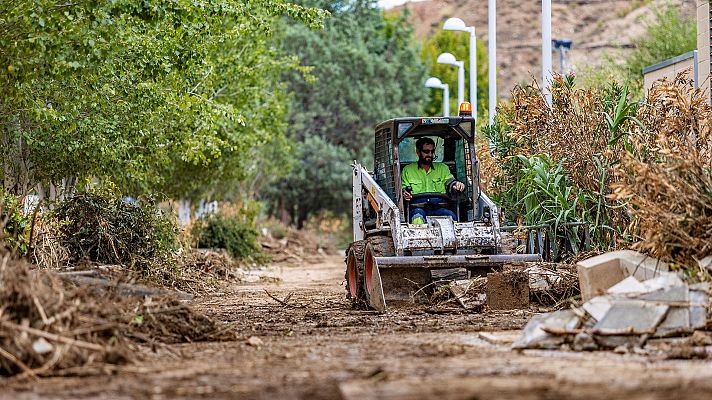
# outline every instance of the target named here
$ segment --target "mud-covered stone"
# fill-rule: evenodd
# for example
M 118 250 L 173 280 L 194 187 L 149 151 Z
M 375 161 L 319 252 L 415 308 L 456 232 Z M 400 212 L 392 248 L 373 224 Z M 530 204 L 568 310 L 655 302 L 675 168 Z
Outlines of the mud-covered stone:
M 527 273 L 522 270 L 511 270 L 498 273 L 491 273 L 487 275 L 487 285 L 486 289 L 487 299 L 487 304 L 490 309 L 499 310 L 524 309 L 529 307 L 529 278 Z

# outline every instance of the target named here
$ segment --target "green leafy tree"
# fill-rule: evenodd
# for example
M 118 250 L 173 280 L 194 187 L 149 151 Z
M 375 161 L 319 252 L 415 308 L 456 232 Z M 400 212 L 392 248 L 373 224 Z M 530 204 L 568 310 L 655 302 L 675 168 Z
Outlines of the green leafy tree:
M 292 167 L 288 176 L 277 185 L 270 194 L 272 200 L 271 204 L 273 208 L 272 213 L 276 215 L 283 214 L 291 216 L 292 222 L 301 228 L 311 213 L 318 210 L 329 210 L 340 214 L 350 210 L 351 198 L 351 171 L 349 166 L 351 158 L 349 151 L 342 147 L 330 143 L 323 138 L 315 135 L 310 135 L 296 145 Z
M 459 108 L 457 101 L 457 68 L 453 66 L 440 64 L 436 62 L 439 55 L 444 52 L 448 52 L 454 55 L 457 60 L 465 61 L 466 76 L 465 91 L 465 99 L 469 102 L 469 34 L 438 29 L 436 34 L 431 37 L 425 44 L 422 55 L 426 63 L 430 66 L 431 76 L 437 77 L 444 83 L 449 84 L 450 96 L 450 107 L 451 113 L 455 114 Z M 488 107 L 488 64 L 487 49 L 481 41 L 476 40 L 478 114 L 485 117 Z M 425 112 L 429 115 L 442 115 L 442 93 L 438 90 L 431 90 Z
M 420 114 L 427 95 L 423 83 L 426 77 L 426 68 L 419 55 L 420 49 L 415 46 L 411 27 L 407 21 L 407 13 L 386 17 L 373 1 L 355 0 L 338 1 L 321 0 L 304 2 L 308 6 L 321 8 L 331 13 L 323 30 L 316 31 L 302 25 L 289 23 L 284 27 L 283 48 L 290 54 L 301 60 L 302 70 L 287 74 L 286 79 L 291 96 L 287 118 L 288 138 L 294 141 L 294 152 L 290 174 L 275 184 L 266 194 L 273 214 L 286 216 L 301 227 L 308 216 L 322 210 L 329 210 L 339 214 L 350 212 L 351 198 L 351 161 L 357 159 L 367 166 L 372 158 L 374 128 L 377 123 L 395 117 Z
M 39 183 L 55 183 L 66 177 L 109 179 L 127 192 L 136 193 L 159 189 L 173 195 L 204 192 L 220 181 L 241 178 L 245 150 L 267 143 L 281 134 L 283 126 L 271 122 L 285 111 L 279 104 L 285 89 L 277 77 L 298 65 L 297 60 L 280 52 L 273 44 L 273 26 L 284 14 L 312 28 L 320 25 L 325 13 L 277 0 L 189 2 L 177 0 L 87 0 L 72 2 L 53 0 L 19 0 L 0 4 L 0 114 L 0 145 L 4 158 L 3 179 L 6 187 L 20 194 Z
M 309 81 L 297 74 L 292 74 L 288 79 L 289 90 L 293 93 L 288 118 L 290 136 L 296 140 L 302 140 L 309 135 L 321 136 L 334 144 L 343 146 L 355 154 L 361 153 L 364 148 L 371 148 L 373 141 L 373 127 L 379 122 L 396 116 L 417 115 L 420 111 L 426 94 L 423 84 L 426 74 L 425 66 L 418 56 L 418 50 L 413 44 L 412 28 L 406 20 L 407 14 L 386 18 L 373 1 L 351 0 L 347 1 L 316 1 L 308 4 L 328 10 L 333 16 L 326 22 L 325 30 L 315 31 L 299 25 L 288 25 L 283 43 L 286 51 L 298 57 L 303 65 L 311 67 L 310 73 L 316 81 Z
M 663 7 L 654 9 L 654 20 L 646 22 L 646 33 L 634 41 L 635 48 L 625 59 L 624 70 L 631 83 L 631 88 L 637 95 L 642 96 L 643 80 L 642 70 L 646 67 L 693 50 L 697 49 L 696 22 L 695 17 L 689 18 L 682 15 L 679 6 L 668 3 Z
M 638 99 L 642 99 L 644 80 L 642 70 L 646 67 L 680 55 L 693 50 L 697 48 L 696 27 L 696 20 L 683 15 L 679 7 L 670 2 L 661 7 L 653 9 L 653 18 L 646 21 L 646 32 L 634 41 L 634 49 L 623 58 L 623 62 L 610 54 L 605 56 L 602 65 L 595 68 L 585 68 L 582 74 L 584 85 L 604 89 L 611 81 L 619 81 L 628 82 L 631 94 Z

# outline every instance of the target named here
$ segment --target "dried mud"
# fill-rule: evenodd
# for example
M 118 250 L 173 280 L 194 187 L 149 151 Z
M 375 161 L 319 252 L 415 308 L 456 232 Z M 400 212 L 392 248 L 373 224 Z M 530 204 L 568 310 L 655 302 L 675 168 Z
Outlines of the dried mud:
M 145 346 L 139 349 L 136 363 L 98 372 L 96 376 L 42 379 L 38 382 L 0 380 L 0 399 L 29 399 L 138 398 L 161 399 L 216 398 L 291 399 L 403 399 L 424 398 L 465 399 L 483 398 L 546 399 L 620 398 L 641 399 L 665 399 L 670 397 L 707 398 L 712 385 L 712 370 L 705 360 L 660 360 L 633 354 L 556 352 L 533 350 L 513 353 L 508 346 L 532 314 L 529 310 L 474 313 L 454 308 L 413 307 L 391 311 L 384 315 L 350 309 L 343 287 L 343 256 L 328 256 L 316 265 L 274 266 L 274 272 L 281 280 L 263 279 L 251 284 L 234 285 L 222 292 L 193 300 L 193 305 L 215 319 L 233 323 L 240 339 L 234 341 Z

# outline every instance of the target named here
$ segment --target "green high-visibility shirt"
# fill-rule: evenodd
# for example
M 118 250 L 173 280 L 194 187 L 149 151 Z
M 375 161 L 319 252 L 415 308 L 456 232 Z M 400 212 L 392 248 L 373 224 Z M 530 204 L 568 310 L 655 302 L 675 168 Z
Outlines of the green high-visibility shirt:
M 419 167 L 418 163 L 410 164 L 403 168 L 402 174 L 402 188 L 404 189 L 408 186 L 412 186 L 412 195 L 429 192 L 442 193 L 446 193 L 445 183 L 454 178 L 449 169 L 446 165 L 442 163 L 434 162 L 427 173 L 424 169 Z

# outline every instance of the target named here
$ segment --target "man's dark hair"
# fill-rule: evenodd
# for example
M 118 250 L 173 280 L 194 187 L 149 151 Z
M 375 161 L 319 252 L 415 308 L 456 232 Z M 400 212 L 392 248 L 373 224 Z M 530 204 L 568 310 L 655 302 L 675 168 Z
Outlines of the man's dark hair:
M 432 139 L 428 137 L 422 137 L 416 141 L 416 146 L 417 150 L 421 150 L 422 151 L 424 145 L 426 145 L 426 144 L 435 146 L 435 142 Z

